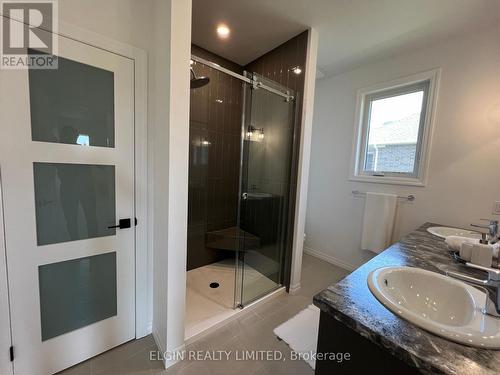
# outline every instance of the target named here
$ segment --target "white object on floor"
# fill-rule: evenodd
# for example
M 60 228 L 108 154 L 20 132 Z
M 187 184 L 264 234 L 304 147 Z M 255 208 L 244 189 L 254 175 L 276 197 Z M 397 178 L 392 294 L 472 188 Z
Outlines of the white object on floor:
M 430 233 L 441 238 L 446 238 L 450 236 L 456 236 L 463 237 L 481 239 L 481 234 L 475 231 L 468 230 L 464 229 L 449 227 L 430 227 L 426 229 Z
M 458 236 L 447 236 L 445 240 L 446 244 L 452 249 L 458 251 L 460 250 L 462 244 L 464 243 L 475 244 L 479 244 L 479 239 L 475 238 L 466 237 Z
M 397 203 L 397 195 L 367 192 L 366 197 L 365 208 L 363 220 L 363 225 L 361 247 L 363 250 L 367 250 L 379 253 L 387 248 L 391 242 L 395 218 Z
M 287 321 L 276 327 L 273 331 L 275 335 L 284 341 L 297 353 L 303 353 L 307 354 L 304 359 L 314 370 L 315 368 L 314 354 L 316 353 L 319 327 L 320 309 L 313 305 L 309 305 L 309 306 Z

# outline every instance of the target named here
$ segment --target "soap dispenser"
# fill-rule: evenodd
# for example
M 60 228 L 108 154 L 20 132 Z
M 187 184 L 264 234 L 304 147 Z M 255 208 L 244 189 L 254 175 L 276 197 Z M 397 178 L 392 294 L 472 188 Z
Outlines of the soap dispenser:
M 472 251 L 471 259 L 471 263 L 481 266 L 490 268 L 492 265 L 493 251 L 493 247 L 489 243 L 486 233 L 481 233 L 482 237 L 478 243 L 474 244 Z

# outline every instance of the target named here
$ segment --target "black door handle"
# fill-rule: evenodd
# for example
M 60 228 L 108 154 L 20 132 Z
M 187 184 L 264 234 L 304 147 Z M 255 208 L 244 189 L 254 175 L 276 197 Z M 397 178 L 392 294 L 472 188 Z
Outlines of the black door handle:
M 120 219 L 118 225 L 110 226 L 107 228 L 110 229 L 116 228 L 123 229 L 130 228 L 131 226 L 131 219 L 129 218 L 125 218 L 127 219 Z

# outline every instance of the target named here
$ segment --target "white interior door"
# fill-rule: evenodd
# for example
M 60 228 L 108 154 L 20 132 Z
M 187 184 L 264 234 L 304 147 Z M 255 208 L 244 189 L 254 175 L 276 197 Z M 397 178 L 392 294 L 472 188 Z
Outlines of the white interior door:
M 18 70 L 0 71 L 0 112 L 1 116 L 0 165 L 2 175 L 6 246 L 15 375 L 52 374 L 135 338 L 134 160 L 134 69 L 132 60 L 64 37 L 59 37 L 59 66 L 57 70 Z M 122 228 L 111 228 L 122 219 L 131 219 L 130 227 L 122 220 Z

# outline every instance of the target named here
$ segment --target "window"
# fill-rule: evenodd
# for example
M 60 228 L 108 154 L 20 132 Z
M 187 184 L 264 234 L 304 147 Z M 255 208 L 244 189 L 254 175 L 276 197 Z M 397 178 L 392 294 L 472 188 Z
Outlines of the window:
M 437 75 L 438 71 L 432 71 L 374 87 L 360 90 L 358 94 L 357 117 L 358 126 L 355 139 L 353 162 L 352 180 L 409 185 L 424 185 L 427 168 L 431 122 Z

